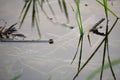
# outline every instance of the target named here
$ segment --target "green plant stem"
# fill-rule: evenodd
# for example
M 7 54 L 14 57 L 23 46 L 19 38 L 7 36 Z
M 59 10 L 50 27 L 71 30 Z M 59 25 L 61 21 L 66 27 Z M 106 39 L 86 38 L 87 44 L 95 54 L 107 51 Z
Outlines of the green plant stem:
M 106 53 L 106 43 L 107 39 L 105 39 L 104 46 L 104 50 L 103 54 L 102 65 L 100 77 L 100 80 L 102 80 L 103 71 L 105 59 Z
M 77 44 L 77 49 L 73 58 L 71 64 L 72 64 L 76 57 L 78 52 L 81 41 L 82 37 L 80 35 L 78 45 Z
M 11 79 L 9 80 L 17 80 L 23 75 L 19 74 L 21 75 L 18 75 L 14 77 Z
M 32 0 L 30 0 L 27 6 L 26 5 L 26 9 L 23 15 L 22 20 L 20 20 L 20 25 L 19 27 L 20 29 L 24 21 L 29 10 L 30 6 L 32 2 Z
M 106 25 L 106 33 L 105 37 L 107 38 L 105 38 L 104 49 L 103 56 L 102 67 L 101 71 L 100 80 L 102 80 L 103 71 L 104 67 L 105 57 L 106 51 L 107 49 L 108 56 L 108 60 L 110 67 L 111 73 L 112 71 L 112 75 L 114 79 L 115 80 L 116 80 L 116 78 L 112 67 L 110 59 L 109 52 L 108 39 L 108 20 L 109 22 L 108 17 L 108 10 L 107 6 L 108 8 L 107 4 L 107 0 L 103 0 L 104 4 L 103 6 L 104 6 L 106 16 L 107 20 Z
M 82 20 L 81 14 L 79 6 L 79 0 L 76 0 L 76 4 L 78 16 L 77 20 L 78 18 L 79 20 L 78 19 L 79 23 L 79 29 L 81 34 L 83 34 L 83 31 Z
M 107 46 L 108 40 L 108 14 L 107 5 L 107 1 L 105 0 L 103 0 L 104 4 L 104 7 L 107 20 L 106 25 L 106 32 L 104 44 L 104 49 L 103 53 L 102 66 L 100 77 L 100 80 L 102 80 L 103 71 L 104 67 L 105 59 Z
M 23 13 L 25 9 L 28 4 L 28 2 L 25 2 L 25 3 L 20 14 L 19 19 L 20 20 Z
M 81 40 L 80 52 L 78 64 L 78 73 L 81 65 L 82 52 L 83 46 L 83 35 L 81 35 L 82 39 Z
M 62 4 L 61 0 L 58 0 L 58 2 L 61 12 L 63 12 Z
M 86 80 L 93 80 L 93 79 L 97 74 L 101 72 L 101 67 L 98 68 L 89 75 Z M 111 65 L 114 66 L 120 64 L 120 58 L 117 59 L 112 61 L 111 60 Z M 110 69 L 110 64 L 108 63 L 104 65 L 104 70 L 108 69 L 109 67 Z
M 46 0 L 46 1 L 51 12 L 55 19 L 56 19 L 54 10 L 53 9 L 49 2 L 49 0 Z
M 105 37 L 98 46 L 92 54 L 87 60 L 81 67 L 78 73 L 74 76 L 73 80 L 75 80 L 75 77 L 79 76 L 78 75 L 81 71 L 88 63 L 96 53 L 101 46 L 105 40 L 106 37 Z M 109 35 L 115 26 L 119 18 L 116 18 L 115 22 L 114 23 L 108 32 L 108 36 Z
M 36 26 L 39 37 L 41 40 L 41 34 L 39 26 L 37 17 L 35 17 Z
M 106 54 L 106 43 L 104 43 L 105 45 L 104 44 L 105 48 L 104 46 L 104 52 L 103 56 L 102 65 L 100 77 L 100 80 L 102 80 L 103 71 L 105 59 L 105 54 L 106 56 L 105 52 Z
M 64 0 L 62 0 L 63 7 L 64 11 L 67 21 L 68 23 L 69 21 L 69 17 L 67 8 L 66 1 Z
M 34 27 L 35 23 L 36 11 L 35 6 L 36 4 L 36 0 L 33 0 L 33 4 L 32 11 L 32 27 Z
M 81 67 L 81 58 L 82 58 L 82 53 L 83 51 L 82 50 L 83 49 L 83 36 L 84 36 L 84 32 L 83 32 L 83 26 L 82 26 L 82 17 L 81 17 L 81 12 L 80 13 L 79 0 L 75 0 L 76 6 L 77 7 L 77 13 L 75 14 L 76 16 L 77 23 L 79 28 L 79 32 L 80 32 L 80 39 L 79 39 L 78 48 L 79 48 L 79 45 L 80 45 L 80 55 L 79 54 L 78 69 L 77 72 L 73 78 L 73 80 L 75 80 L 77 77 L 79 73 L 80 67 Z M 75 54 L 75 56 L 74 56 L 73 61 L 76 58 L 77 53 Z M 76 52 L 78 52 L 78 49 L 77 50 Z M 81 44 L 81 45 L 80 44 Z
M 107 7 L 107 9 L 111 14 L 117 18 L 119 18 L 112 10 Z M 104 4 L 98 0 L 96 0 L 100 5 L 104 6 Z
M 107 45 L 107 49 L 108 53 L 107 51 L 108 55 L 108 58 L 109 66 L 111 70 L 114 80 L 116 80 L 116 77 L 112 67 L 113 66 L 110 59 L 109 51 L 108 44 Z

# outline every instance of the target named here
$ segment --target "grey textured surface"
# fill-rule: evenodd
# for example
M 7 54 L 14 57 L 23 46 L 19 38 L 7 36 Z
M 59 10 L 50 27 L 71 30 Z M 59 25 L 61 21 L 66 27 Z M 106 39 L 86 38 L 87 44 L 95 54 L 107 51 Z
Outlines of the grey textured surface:
M 67 28 L 66 28 L 62 25 L 57 24 L 55 25 L 48 21 L 43 15 L 44 14 L 40 14 L 40 27 L 42 35 L 42 39 L 52 39 L 54 40 L 54 44 L 50 45 L 51 44 L 37 43 L 29 43 L 31 44 L 25 43 L 19 43 L 21 44 L 15 43 L 0 43 L 0 80 L 8 80 L 17 75 L 21 74 L 20 80 L 48 80 L 51 76 L 51 80 L 72 80 L 73 77 L 76 72 L 77 66 L 77 58 L 75 61 L 72 65 L 70 63 L 75 53 L 79 37 L 79 31 L 73 15 L 74 14 L 71 10 L 69 11 L 70 15 L 70 25 L 75 26 L 75 28 L 71 30 Z M 82 64 L 85 62 L 92 52 L 102 39 L 103 37 L 90 33 L 91 37 L 92 47 L 90 47 L 87 38 L 88 29 L 90 28 L 98 21 L 102 18 L 105 17 L 104 14 L 103 10 L 105 10 L 94 0 L 82 0 L 81 3 L 81 8 L 84 30 L 85 34 L 84 41 L 83 53 Z M 18 20 L 19 15 L 23 5 L 23 1 L 21 0 L 0 0 L 0 19 L 3 19 L 7 21 L 8 26 L 14 23 Z M 119 58 L 120 58 L 120 36 L 119 38 L 120 30 L 120 21 L 119 21 L 109 37 L 110 55 L 112 60 Z M 97 68 L 101 65 L 101 61 L 102 57 L 103 47 L 100 48 L 100 49 L 91 61 L 83 70 L 79 76 L 76 80 L 85 80 L 88 75 Z M 27 39 L 31 39 L 34 40 L 38 39 L 38 36 L 35 28 L 31 29 L 30 22 L 31 17 L 30 19 L 29 15 L 26 22 L 20 30 L 20 32 L 24 33 L 27 37 Z M 59 12 L 59 6 L 58 8 L 57 0 L 51 0 L 52 7 L 53 6 L 55 6 L 57 21 L 63 22 L 67 22 L 66 21 L 63 14 Z M 113 0 L 113 6 L 111 5 L 111 1 L 109 1 L 109 5 L 112 10 L 120 16 L 120 1 L 118 0 Z M 113 80 L 111 74 L 109 70 L 106 70 L 104 75 L 104 80 Z M 120 65 L 118 65 L 114 67 L 115 72 L 117 76 L 117 80 L 120 80 Z M 99 31 L 104 32 L 105 30 L 105 21 L 101 25 L 104 27 Z M 114 20 L 114 19 L 111 15 L 110 17 L 111 25 Z M 99 76 L 98 74 L 94 79 L 94 80 L 98 80 Z M 51 17 L 51 14 L 48 10 L 48 12 Z M 86 3 L 89 6 L 85 6 Z M 72 6 L 73 5 L 75 7 L 73 2 Z M 1 22 L 0 25 L 2 24 Z

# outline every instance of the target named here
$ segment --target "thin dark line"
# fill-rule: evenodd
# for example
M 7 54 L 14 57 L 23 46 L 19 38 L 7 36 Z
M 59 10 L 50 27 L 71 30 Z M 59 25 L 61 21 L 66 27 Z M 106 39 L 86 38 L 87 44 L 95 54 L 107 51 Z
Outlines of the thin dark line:
M 0 42 L 4 42 L 17 43 L 48 43 L 53 44 L 53 42 L 54 44 L 53 39 L 48 39 L 50 40 L 0 40 Z

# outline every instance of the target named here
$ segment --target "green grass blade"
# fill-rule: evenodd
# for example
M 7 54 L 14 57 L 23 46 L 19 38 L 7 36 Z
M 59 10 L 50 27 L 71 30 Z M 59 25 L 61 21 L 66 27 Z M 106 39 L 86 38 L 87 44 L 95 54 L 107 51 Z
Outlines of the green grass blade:
M 109 53 L 109 46 L 107 42 L 107 47 L 108 59 L 109 64 L 111 72 L 112 72 L 112 77 L 113 75 L 114 80 L 116 80 L 116 77 L 112 67 L 114 65 L 112 65 Z
M 35 6 L 36 14 L 37 17 L 39 23 L 40 22 L 40 18 L 39 13 L 40 13 L 37 5 L 37 1 Z
M 81 71 L 88 63 L 96 53 L 101 46 L 105 40 L 105 38 L 104 38 L 97 47 L 91 55 L 87 60 L 81 67 L 78 74 L 75 75 L 78 76 L 78 75 Z M 108 36 L 109 35 L 115 26 L 118 20 L 118 18 L 117 18 L 112 26 L 108 32 Z
M 79 27 L 80 33 L 83 34 L 83 31 L 82 20 L 81 14 L 79 6 L 79 0 L 76 0 L 76 4 L 78 17 Z
M 79 54 L 78 69 L 77 72 L 73 78 L 73 80 L 75 80 L 77 77 L 79 73 L 79 71 L 81 66 L 82 50 L 83 49 L 83 36 L 81 35 L 80 37 L 81 37 L 81 40 L 79 44 L 80 45 L 80 54 Z M 81 45 L 80 44 L 81 44 Z
M 102 67 L 98 68 L 89 75 L 86 80 L 93 80 L 93 79 L 97 74 L 101 72 L 101 68 Z M 116 65 L 120 64 L 120 58 L 117 59 L 112 61 L 111 64 L 112 66 L 116 66 Z M 110 69 L 110 64 L 108 63 L 104 65 L 104 70 L 108 69 L 109 67 Z
M 35 17 L 36 26 L 39 37 L 41 40 L 41 34 L 38 22 L 37 17 Z
M 111 9 L 107 8 L 110 13 L 117 18 L 119 18 Z M 104 6 L 104 4 L 98 0 L 96 0 L 100 5 Z
M 40 6 L 41 10 L 48 20 L 51 21 L 51 19 L 43 8 L 43 6 L 41 6 L 41 4 L 39 0 L 38 0 L 39 8 Z
M 35 8 L 36 4 L 36 0 L 33 0 L 33 4 L 32 15 L 32 27 L 34 27 L 35 21 L 36 12 Z
M 77 23 L 79 30 L 79 31 L 81 35 L 80 27 L 81 29 L 80 25 L 81 26 L 79 22 L 77 12 L 76 15 L 75 14 Z
M 32 0 L 30 0 L 30 1 L 27 6 L 24 14 L 23 15 L 22 20 L 20 22 L 20 27 L 19 25 L 20 29 L 25 19 L 29 9 L 31 4 Z
M 61 0 L 58 0 L 58 2 L 61 12 L 63 12 L 62 4 Z
M 20 20 L 23 13 L 28 3 L 29 2 L 25 2 L 25 3 L 20 14 L 19 19 Z
M 100 77 L 100 80 L 102 80 L 103 72 L 105 60 L 106 52 L 106 40 L 105 38 L 104 46 L 103 57 L 102 61 L 102 65 Z
M 77 49 L 73 58 L 71 64 L 72 64 L 76 57 L 78 52 L 79 48 L 82 38 L 80 35 L 79 41 L 77 47 Z
M 96 49 L 88 59 L 83 65 L 80 70 L 79 72 L 83 69 L 92 58 L 95 54 L 97 50 L 102 44 L 104 42 L 105 38 L 104 38 Z M 104 70 L 108 68 L 110 65 L 113 66 L 119 63 L 120 63 L 120 59 L 116 60 L 111 62 L 112 63 L 107 64 L 104 66 Z M 87 80 L 92 80 L 93 78 L 96 74 L 97 73 L 101 72 L 101 68 L 98 68 L 97 70 L 92 73 L 92 74 L 88 76 Z M 120 18 L 116 18 L 115 22 L 114 23 L 108 32 L 108 36 L 109 35 L 115 26 L 117 22 L 119 19 Z M 112 74 L 113 74 L 113 73 L 112 72 Z
M 108 10 L 107 6 L 108 8 L 107 0 L 103 0 L 103 4 L 105 11 L 106 18 L 108 18 Z
M 116 18 L 116 19 L 112 26 L 108 32 L 108 36 L 109 35 L 111 31 L 112 31 L 119 19 L 120 18 Z
M 76 13 L 76 19 L 79 30 L 80 35 L 84 35 L 83 30 L 83 28 L 81 28 L 81 24 L 78 18 L 78 15 Z
M 43 9 L 43 5 L 45 1 L 46 0 L 41 0 L 40 7 L 41 5 L 42 10 Z M 40 3 L 40 0 L 38 0 L 39 1 Z
M 9 80 L 18 80 L 21 76 L 22 75 L 18 75 L 13 78 Z
M 76 19 L 79 29 L 81 41 L 78 45 L 79 47 L 80 45 L 80 52 L 78 64 L 78 70 L 74 77 L 73 76 L 73 80 L 75 80 L 79 74 L 80 72 L 81 67 L 80 69 L 82 55 L 83 43 L 83 37 L 84 35 L 83 30 L 82 21 L 81 14 L 79 6 L 79 0 L 75 0 L 77 9 L 76 18 Z M 81 46 L 80 44 L 81 42 Z
M 65 0 L 62 0 L 63 7 L 65 15 L 67 19 L 67 22 L 69 22 L 69 19 L 67 7 Z
M 41 2 L 38 0 L 38 4 L 41 9 L 45 15 L 46 13 L 43 8 L 43 6 L 44 0 L 41 0 Z
M 106 56 L 105 58 L 106 54 L 107 47 L 108 41 L 108 10 L 107 6 L 108 8 L 107 0 L 103 0 L 103 5 L 105 14 L 107 19 L 106 26 L 106 31 L 104 44 L 103 57 L 102 61 L 102 65 L 100 77 L 100 80 L 102 80 L 103 74 L 103 72 L 105 60 Z
M 81 61 L 82 55 L 83 43 L 83 36 L 81 34 L 81 39 L 82 37 L 81 41 L 80 52 L 78 64 L 78 73 L 81 66 Z
M 67 0 L 68 5 L 69 5 L 73 12 L 75 12 L 73 5 L 68 1 Z
M 54 10 L 53 9 L 49 2 L 49 0 L 46 0 L 47 3 L 49 7 L 51 12 L 55 19 L 56 19 Z

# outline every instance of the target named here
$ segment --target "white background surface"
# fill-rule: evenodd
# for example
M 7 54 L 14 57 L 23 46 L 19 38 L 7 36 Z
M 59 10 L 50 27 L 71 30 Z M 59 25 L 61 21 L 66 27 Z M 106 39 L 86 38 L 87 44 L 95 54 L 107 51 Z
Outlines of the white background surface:
M 72 79 L 76 72 L 78 59 L 76 59 L 74 63 L 71 65 L 70 63 L 75 53 L 79 37 L 79 34 L 77 26 L 74 17 L 73 12 L 69 11 L 70 15 L 70 25 L 75 26 L 75 28 L 71 30 L 61 25 L 55 25 L 48 21 L 43 14 L 42 12 L 40 15 L 40 27 L 42 35 L 42 39 L 50 39 L 50 38 L 54 39 L 55 43 L 51 45 L 46 43 L 0 43 L 0 80 L 8 80 L 17 75 L 22 74 L 22 75 L 19 80 L 48 80 L 51 76 L 51 80 L 72 80 Z M 104 17 L 104 14 L 103 9 L 98 3 L 93 0 L 85 0 L 81 1 L 81 8 L 84 30 L 85 33 L 84 42 L 83 52 L 82 63 L 84 63 L 90 55 L 91 53 L 102 39 L 102 37 L 95 35 L 91 33 L 91 35 L 92 47 L 90 47 L 88 42 L 86 33 L 87 35 L 88 27 L 89 27 L 93 26 L 98 20 Z M 5 19 L 8 23 L 7 25 L 9 26 L 16 22 L 18 19 L 21 9 L 22 11 L 23 1 L 21 0 L 0 0 L 0 19 Z M 120 58 L 120 39 L 119 35 L 120 33 L 120 29 L 119 24 L 120 26 L 120 22 L 119 20 L 116 26 L 110 35 L 109 40 L 110 50 L 111 60 L 114 60 Z M 85 80 L 88 75 L 97 68 L 101 65 L 101 63 L 103 48 L 101 47 L 100 49 L 91 61 L 83 70 L 77 79 L 78 80 Z M 20 30 L 20 32 L 23 32 L 27 37 L 27 39 L 38 39 L 38 36 L 35 30 L 36 29 L 31 29 L 30 21 L 31 17 L 29 16 L 28 15 L 26 22 Z M 57 20 L 61 22 L 66 22 L 64 16 L 59 10 L 58 4 L 57 4 L 56 0 L 52 0 L 51 3 L 53 7 L 55 7 L 56 12 Z M 113 1 L 114 5 L 115 6 L 111 6 L 111 2 L 109 2 L 111 9 L 120 16 L 120 5 L 119 7 L 120 1 L 118 0 L 117 1 Z M 105 73 L 104 80 L 113 80 L 109 69 L 105 71 Z M 120 65 L 118 65 L 114 67 L 115 72 L 117 76 L 117 80 L 119 80 L 120 79 L 119 74 L 120 76 Z M 110 16 L 111 24 L 114 20 L 114 18 Z M 95 80 L 99 78 L 99 75 L 93 79 Z M 87 2 L 88 6 L 84 6 Z M 51 17 L 51 14 L 48 10 L 48 12 Z M 104 27 L 103 29 L 100 31 L 104 31 Z M 104 25 L 104 23 L 100 25 Z

